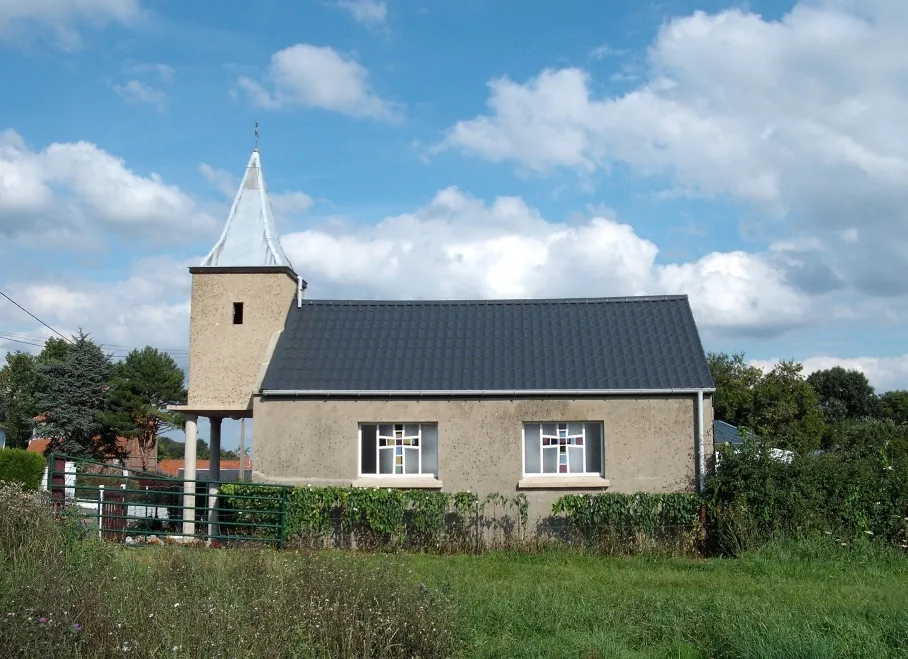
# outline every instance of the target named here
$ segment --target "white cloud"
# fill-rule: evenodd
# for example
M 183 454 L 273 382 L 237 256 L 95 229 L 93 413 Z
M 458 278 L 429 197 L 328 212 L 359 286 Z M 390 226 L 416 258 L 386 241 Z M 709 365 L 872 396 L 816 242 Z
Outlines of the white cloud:
M 908 389 L 908 353 L 900 356 L 876 357 L 863 357 L 845 358 L 830 356 L 816 356 L 801 360 L 805 375 L 838 366 L 851 370 L 859 370 L 865 374 L 878 393 L 898 389 Z M 771 370 L 780 359 L 773 360 L 750 360 L 750 363 L 766 371 Z
M 81 328 L 109 350 L 121 354 L 126 350 L 120 346 L 138 347 L 149 345 L 185 352 L 188 341 L 189 297 L 190 278 L 187 267 L 202 260 L 181 261 L 165 256 L 137 260 L 123 280 L 111 282 L 97 282 L 79 277 L 13 282 L 6 285 L 10 295 L 26 308 L 66 336 L 74 334 Z M 14 309 L 2 307 L 0 312 L 7 326 L 20 326 L 18 337 L 48 337 L 53 333 L 38 324 L 22 325 L 28 319 Z M 26 345 L 8 341 L 0 344 L 0 350 L 34 349 Z
M 298 191 L 294 191 L 284 193 L 270 194 L 270 197 L 273 211 L 277 214 L 288 215 L 303 213 L 311 208 L 314 202 L 312 198 L 304 192 Z
M 589 57 L 596 60 L 601 60 L 610 57 L 618 56 L 627 52 L 621 49 L 616 49 L 606 44 L 602 44 L 590 50 Z
M 239 177 L 225 170 L 217 169 L 206 163 L 199 164 L 199 171 L 207 181 L 216 187 L 222 194 L 231 199 L 236 195 L 240 181 Z
M 134 21 L 141 12 L 141 0 L 0 0 L 0 38 L 12 41 L 21 41 L 29 36 L 35 28 L 47 28 L 54 34 L 58 47 L 65 50 L 73 51 L 81 48 L 81 38 L 77 29 L 80 24 L 89 24 L 99 26 L 112 22 L 128 24 Z
M 139 74 L 151 72 L 156 74 L 162 82 L 169 83 L 173 81 L 175 77 L 175 71 L 173 67 L 163 63 L 139 63 L 133 62 L 125 65 L 125 69 L 135 74 Z
M 338 0 L 337 6 L 349 12 L 356 22 L 367 27 L 373 28 L 384 25 L 387 20 L 387 7 L 386 3 L 375 0 Z
M 0 134 L 0 233 L 8 236 L 27 235 L 34 240 L 64 229 L 76 235 L 84 232 L 93 233 L 105 227 L 128 233 L 160 235 L 162 230 L 179 229 L 179 235 L 189 238 L 212 231 L 219 223 L 177 186 L 165 183 L 156 173 L 144 176 L 136 174 L 121 160 L 89 142 L 54 143 L 39 151 L 30 149 L 18 132 L 7 130 Z
M 368 70 L 351 57 L 339 53 L 332 48 L 307 44 L 298 44 L 277 52 L 272 56 L 267 78 L 273 83 L 274 91 L 270 91 L 258 81 L 245 76 L 239 78 L 238 83 L 254 105 L 271 109 L 296 106 L 324 109 L 358 117 L 366 117 L 386 121 L 399 120 L 399 108 L 378 96 L 371 88 Z
M 908 5 L 902 0 L 847 1 L 843 0 L 802 1 L 780 20 L 771 21 L 735 8 L 711 15 L 701 11 L 666 23 L 649 50 L 649 77 L 636 88 L 619 97 L 597 97 L 590 74 L 578 68 L 548 69 L 524 83 L 502 78 L 490 81 L 489 113 L 452 125 L 438 149 L 454 148 L 494 161 L 513 161 L 523 171 L 542 175 L 564 167 L 579 172 L 585 181 L 617 162 L 629 164 L 638 174 L 670 176 L 672 187 L 700 197 L 723 197 L 745 201 L 761 212 L 769 234 L 776 237 L 809 235 L 816 239 L 815 246 L 797 255 L 801 267 L 783 274 L 796 283 L 805 278 L 805 287 L 839 285 L 865 296 L 903 296 L 908 294 L 908 281 L 901 275 L 908 252 L 908 186 L 908 87 L 903 83 L 908 76 Z
M 159 110 L 163 109 L 167 95 L 162 91 L 137 80 L 132 80 L 124 85 L 115 85 L 114 88 L 121 97 L 128 102 L 150 104 L 156 106 Z
M 506 298 L 664 294 L 688 293 L 700 324 L 706 331 L 727 334 L 774 332 L 799 325 L 816 312 L 809 300 L 786 283 L 772 264 L 772 254 L 712 253 L 694 262 L 663 265 L 656 262 L 658 247 L 605 213 L 569 225 L 548 221 L 518 197 L 500 197 L 488 205 L 452 187 L 439 192 L 430 203 L 412 213 L 387 218 L 375 226 L 336 224 L 282 236 L 281 245 L 309 283 L 314 296 L 417 298 Z

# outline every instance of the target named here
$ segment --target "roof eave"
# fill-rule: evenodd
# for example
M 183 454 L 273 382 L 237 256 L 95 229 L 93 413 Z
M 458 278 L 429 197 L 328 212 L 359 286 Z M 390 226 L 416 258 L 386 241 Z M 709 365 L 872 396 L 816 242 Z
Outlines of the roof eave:
M 421 397 L 476 397 L 591 396 L 664 395 L 693 395 L 699 393 L 714 393 L 716 388 L 673 388 L 651 389 L 639 388 L 641 389 L 518 389 L 494 390 L 319 390 L 263 389 L 260 395 L 266 397 L 366 397 L 370 398 Z

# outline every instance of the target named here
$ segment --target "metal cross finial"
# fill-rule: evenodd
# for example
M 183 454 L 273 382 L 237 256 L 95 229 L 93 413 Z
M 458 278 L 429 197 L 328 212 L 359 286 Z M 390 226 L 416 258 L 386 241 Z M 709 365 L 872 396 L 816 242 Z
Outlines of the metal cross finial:
M 258 143 L 260 135 L 259 130 L 259 126 L 258 122 L 255 122 L 255 149 L 257 152 L 258 148 Z

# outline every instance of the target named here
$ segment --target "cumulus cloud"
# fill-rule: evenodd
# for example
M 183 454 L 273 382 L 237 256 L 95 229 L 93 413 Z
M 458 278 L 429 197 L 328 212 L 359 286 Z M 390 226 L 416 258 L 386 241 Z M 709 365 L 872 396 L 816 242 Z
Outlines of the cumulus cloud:
M 0 39 L 19 42 L 41 30 L 49 30 L 54 36 L 57 46 L 64 50 L 71 51 L 78 50 L 82 43 L 78 28 L 82 24 L 101 26 L 112 22 L 126 24 L 133 22 L 141 12 L 141 0 L 0 0 Z
M 428 204 L 414 212 L 387 218 L 373 227 L 337 224 L 282 236 L 282 246 L 310 284 L 312 295 L 332 297 L 449 298 L 508 298 L 666 294 L 689 294 L 700 325 L 710 332 L 725 334 L 749 334 L 777 332 L 802 324 L 814 312 L 810 299 L 785 282 L 773 264 L 774 254 L 712 253 L 694 262 L 657 264 L 658 247 L 606 212 L 569 224 L 549 221 L 518 197 L 500 197 L 488 204 L 453 187 L 440 191 Z
M 166 98 L 166 94 L 162 91 L 138 80 L 132 80 L 123 85 L 115 85 L 114 89 L 126 102 L 152 105 L 162 110 L 164 106 Z
M 338 0 L 336 5 L 350 14 L 356 22 L 370 28 L 375 28 L 384 25 L 387 20 L 387 7 L 386 3 L 375 0 Z
M 307 44 L 297 44 L 273 54 L 266 78 L 273 88 L 272 92 L 256 79 L 245 76 L 238 78 L 238 84 L 246 93 L 253 104 L 260 107 L 273 109 L 296 106 L 323 109 L 357 117 L 366 117 L 383 121 L 397 121 L 400 117 L 399 107 L 383 99 L 372 90 L 368 70 L 351 57 L 338 52 L 330 47 Z
M 736 8 L 712 14 L 700 11 L 666 23 L 649 49 L 649 76 L 629 93 L 614 97 L 596 95 L 590 74 L 579 68 L 547 69 L 524 83 L 501 77 L 490 82 L 489 113 L 454 124 L 438 148 L 452 148 L 493 161 L 515 162 L 521 171 L 543 175 L 562 168 L 578 171 L 587 179 L 622 162 L 639 174 L 669 176 L 675 188 L 703 198 L 725 198 L 746 202 L 761 213 L 769 234 L 799 238 L 811 235 L 815 244 L 787 257 L 798 264 L 782 273 L 793 285 L 845 287 L 860 295 L 898 297 L 908 295 L 908 280 L 901 275 L 908 252 L 908 186 L 908 123 L 908 89 L 903 82 L 908 74 L 908 5 L 901 0 L 819 0 L 799 3 L 778 21 Z
M 190 278 L 187 267 L 198 263 L 201 258 L 183 261 L 169 257 L 152 257 L 135 261 L 124 279 L 111 282 L 97 282 L 83 277 L 49 278 L 6 283 L 6 291 L 22 305 L 66 336 L 74 334 L 81 328 L 112 351 L 122 353 L 122 348 L 148 345 L 185 351 L 188 340 L 188 323 Z M 18 328 L 13 336 L 21 339 L 52 336 L 51 331 L 35 323 L 28 325 L 29 319 L 8 304 L 0 307 L 0 314 L 5 326 Z M 0 350 L 31 349 L 27 344 L 7 341 L 0 344 Z
M 167 184 L 155 172 L 145 177 L 135 173 L 120 159 L 89 142 L 54 143 L 38 151 L 32 150 L 21 136 L 12 129 L 0 133 L 0 233 L 10 237 L 25 235 L 38 239 L 65 230 L 75 235 L 94 232 L 103 227 L 126 233 L 160 234 L 162 229 L 180 229 L 181 234 L 188 237 L 211 232 L 218 222 L 193 199 L 175 185 Z
M 858 370 L 865 374 L 879 394 L 884 392 L 896 389 L 908 389 L 908 354 L 898 356 L 878 357 L 864 357 L 844 358 L 832 356 L 820 356 L 810 357 L 802 360 L 805 375 L 838 366 L 851 370 Z M 779 360 L 750 360 L 750 363 L 766 371 L 771 370 Z

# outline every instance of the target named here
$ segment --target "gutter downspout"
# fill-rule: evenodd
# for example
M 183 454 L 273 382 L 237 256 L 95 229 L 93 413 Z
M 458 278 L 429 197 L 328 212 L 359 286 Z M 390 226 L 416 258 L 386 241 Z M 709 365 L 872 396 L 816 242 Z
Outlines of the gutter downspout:
M 698 462 L 698 486 L 701 493 L 704 491 L 705 483 L 705 451 L 704 428 L 704 403 L 703 390 L 698 390 L 697 395 L 696 411 L 697 417 Z

